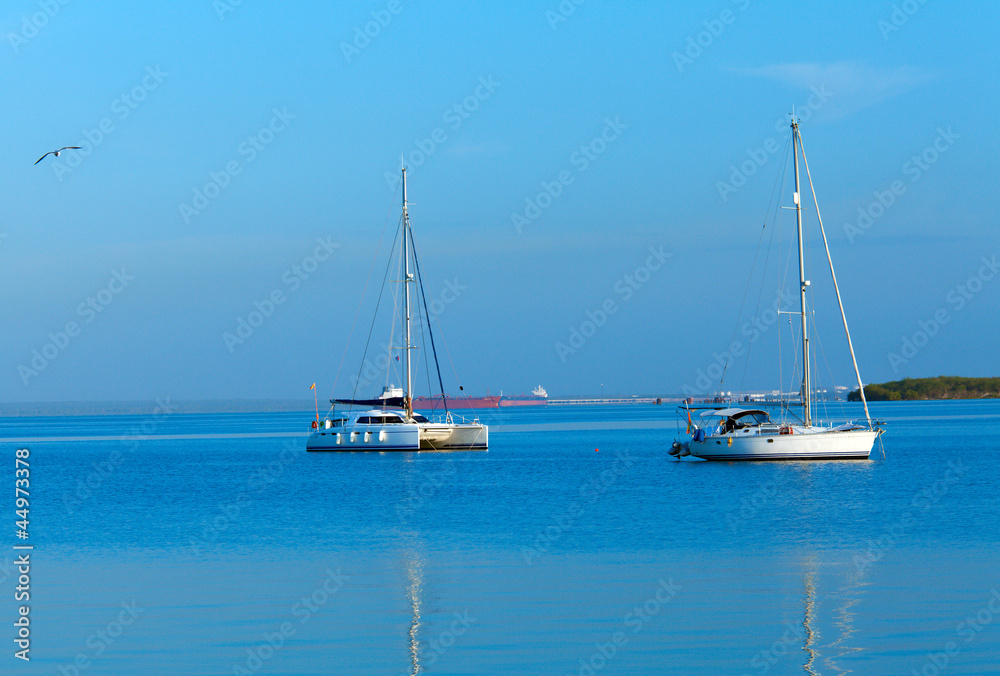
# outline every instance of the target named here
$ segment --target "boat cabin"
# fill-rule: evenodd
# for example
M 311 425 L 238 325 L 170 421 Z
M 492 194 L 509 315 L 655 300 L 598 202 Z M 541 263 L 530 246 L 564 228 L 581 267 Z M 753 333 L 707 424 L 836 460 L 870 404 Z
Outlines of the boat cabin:
M 404 424 L 408 423 L 402 412 L 383 410 L 371 410 L 354 414 L 350 416 L 340 414 L 335 417 L 329 417 L 323 421 L 324 430 L 338 427 L 344 427 L 348 425 L 369 426 Z M 412 422 L 424 423 L 429 421 L 425 416 L 414 413 Z
M 759 409 L 750 409 L 729 408 L 716 410 L 706 411 L 701 414 L 701 417 L 720 418 L 716 434 L 727 434 L 736 432 L 740 430 L 748 431 L 752 428 L 758 428 L 774 426 L 767 412 Z

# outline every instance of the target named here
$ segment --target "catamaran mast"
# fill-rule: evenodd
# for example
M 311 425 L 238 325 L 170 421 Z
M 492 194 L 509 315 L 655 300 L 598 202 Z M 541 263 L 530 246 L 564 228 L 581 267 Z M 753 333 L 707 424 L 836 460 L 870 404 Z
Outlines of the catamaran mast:
M 404 398 L 405 408 L 408 420 L 413 418 L 411 370 L 410 290 L 409 285 L 413 279 L 409 269 L 409 232 L 408 209 L 406 191 L 406 171 L 405 163 L 402 167 L 402 184 L 403 248 L 404 274 L 404 304 L 403 308 L 405 329 L 404 334 L 404 344 L 406 379 L 406 388 Z
M 793 113 L 791 124 L 793 134 L 792 145 L 794 164 L 794 176 L 795 184 L 794 201 L 796 210 L 800 283 L 801 326 L 803 354 L 803 374 L 802 387 L 803 409 L 803 423 L 807 426 L 811 426 L 811 390 L 809 345 L 807 331 L 806 294 L 806 289 L 809 283 L 805 278 L 802 215 L 800 192 L 798 148 L 801 143 L 799 136 L 798 122 Z

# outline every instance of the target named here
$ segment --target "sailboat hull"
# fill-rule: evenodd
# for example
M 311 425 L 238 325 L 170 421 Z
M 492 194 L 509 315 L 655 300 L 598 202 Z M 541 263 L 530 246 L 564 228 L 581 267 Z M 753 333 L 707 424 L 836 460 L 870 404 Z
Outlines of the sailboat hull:
M 826 430 L 818 432 L 781 435 L 769 435 L 751 434 L 744 436 L 733 434 L 708 436 L 700 441 L 692 440 L 689 445 L 690 455 L 708 460 L 805 460 L 828 459 L 869 459 L 878 430 L 859 429 L 855 430 Z

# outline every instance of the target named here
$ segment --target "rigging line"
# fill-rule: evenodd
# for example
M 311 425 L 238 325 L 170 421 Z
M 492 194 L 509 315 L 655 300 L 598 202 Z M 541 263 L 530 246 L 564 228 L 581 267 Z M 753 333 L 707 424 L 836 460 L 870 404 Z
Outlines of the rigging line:
M 834 389 L 834 397 L 836 397 L 835 380 L 831 367 L 820 337 L 820 333 L 817 326 L 815 318 L 815 313 L 812 316 L 812 336 L 816 339 L 818 347 L 818 351 L 822 354 L 830 380 L 830 387 Z M 824 411 L 826 412 L 828 420 L 833 420 L 833 416 L 829 414 L 831 400 L 827 399 L 823 404 Z M 845 402 L 839 402 L 840 406 L 841 419 L 848 421 L 847 412 L 843 404 Z M 818 370 L 818 359 L 817 361 L 817 372 Z
M 801 344 L 801 338 L 795 334 L 797 327 L 791 321 L 791 312 L 789 315 L 789 330 L 792 337 L 793 351 L 793 358 L 792 362 L 793 366 L 790 376 L 791 380 L 788 387 L 790 393 L 794 391 L 795 382 L 798 380 L 797 373 L 795 366 L 797 362 L 798 350 Z M 786 406 L 787 412 L 799 420 L 800 423 L 805 421 L 792 411 L 790 405 L 790 400 Z M 781 383 L 782 391 L 784 391 L 784 384 Z M 799 391 L 801 393 L 801 387 Z
M 390 203 L 390 207 L 383 225 L 378 244 L 376 248 L 365 284 L 349 334 L 335 380 L 334 386 L 331 394 L 331 398 L 334 396 L 344 362 L 360 312 L 368 285 L 377 260 L 379 250 L 383 241 L 388 222 L 394 208 L 392 205 L 395 200 L 395 196 L 398 191 L 399 186 L 397 185 L 392 199 Z
M 726 361 L 720 379 L 720 390 L 723 389 L 723 385 L 728 367 L 732 359 L 732 347 L 735 343 L 737 332 L 743 316 L 743 311 L 748 293 L 752 282 L 758 256 L 766 227 L 766 219 L 765 223 L 761 230 L 751 267 L 747 283 L 741 303 L 736 322 L 727 353 Z M 758 307 L 759 305 L 759 295 L 758 297 Z
M 376 305 L 376 310 L 369 331 L 358 372 L 358 377 L 355 382 L 355 386 L 352 392 L 352 399 L 356 398 L 357 387 L 360 382 L 365 359 L 369 348 L 371 337 L 378 311 L 384 291 L 395 248 L 395 244 L 398 239 L 399 227 L 397 229 L 397 237 L 394 238 L 392 247 L 390 253 Z
M 773 221 L 764 262 L 761 273 L 762 277 L 754 314 L 755 319 L 759 317 L 759 309 L 768 267 L 775 234 L 777 230 L 777 224 L 780 205 L 774 199 L 774 195 L 780 185 L 783 185 L 787 173 L 788 159 L 787 148 L 787 144 L 783 153 L 783 163 L 777 177 L 775 186 L 772 190 L 772 198 L 768 206 L 768 211 L 765 218 L 765 228 L 767 219 Z M 745 391 L 746 376 L 748 369 L 753 342 L 752 340 L 747 348 L 747 353 L 744 363 L 744 370 L 741 378 L 740 391 Z M 771 215 L 772 206 L 775 212 Z
M 387 359 L 384 387 L 389 385 L 391 375 L 395 375 L 402 385 L 403 378 L 398 368 L 394 365 L 394 361 L 392 355 L 395 338 L 395 331 L 397 327 L 397 317 L 399 321 L 400 332 L 403 333 L 404 329 L 402 325 L 403 321 L 400 310 L 401 284 L 397 284 L 392 287 L 391 295 L 392 293 L 393 304 L 391 316 L 389 341 L 386 345 Z M 395 271 L 397 277 L 402 279 L 403 269 L 402 255 Z M 393 256 L 390 253 L 390 262 Z
M 434 411 L 433 400 L 433 391 L 431 381 L 431 372 L 429 368 L 427 350 L 422 350 L 425 367 L 425 375 L 427 382 L 427 391 L 431 397 L 432 405 L 432 411 Z M 421 322 L 419 325 L 421 341 L 420 345 L 425 345 L 424 330 L 424 325 L 425 321 L 429 326 L 429 320 L 421 309 L 421 305 L 418 303 L 417 310 L 418 318 Z
M 767 228 L 767 222 L 774 200 L 777 188 L 777 179 L 776 184 L 772 188 L 772 192 L 765 215 L 764 223 L 761 229 L 746 287 L 743 296 L 731 340 L 729 345 L 730 349 L 727 353 L 726 363 L 723 368 L 723 372 L 720 378 L 720 390 L 724 382 L 725 374 L 732 359 L 731 351 L 732 347 L 735 343 L 736 335 L 743 315 L 743 311 L 756 266 L 764 233 Z
M 442 395 L 442 399 L 446 416 L 448 415 L 447 399 L 444 394 L 443 380 L 441 376 L 432 329 L 428 318 L 427 324 L 434 360 Z M 415 262 L 421 298 L 423 303 L 425 316 L 430 316 L 427 310 L 426 297 L 422 280 L 422 275 L 419 264 L 419 258 L 417 254 L 415 242 L 412 235 L 412 230 L 409 230 L 410 241 L 413 248 Z
M 780 273 L 780 284 L 783 289 L 786 282 L 796 249 L 796 238 L 792 237 L 789 241 L 788 246 L 788 254 L 784 271 Z M 796 372 L 794 365 L 797 358 L 797 346 L 796 346 L 793 359 L 793 366 L 791 375 L 793 382 L 796 376 Z M 791 321 L 789 321 L 790 330 L 793 340 L 797 340 L 794 329 L 791 325 Z M 790 384 L 788 392 L 792 391 L 792 384 Z M 784 392 L 784 384 L 782 381 L 781 386 Z M 779 364 L 781 356 L 779 353 Z
M 415 313 L 420 339 L 419 345 L 424 346 L 427 342 L 425 336 L 425 323 L 429 323 L 424 306 L 418 302 Z M 429 368 L 428 359 L 428 353 L 426 349 L 422 349 L 421 352 L 425 367 L 425 376 L 427 380 L 427 391 L 431 398 L 432 412 L 435 412 L 433 397 L 433 391 L 430 377 L 431 373 Z M 410 237 L 410 242 L 412 247 L 413 242 L 411 230 Z M 414 260 L 416 263 L 416 253 L 414 249 Z M 419 272 L 416 276 L 419 282 Z M 417 365 L 419 368 L 419 360 Z
M 425 320 L 421 304 L 417 301 L 413 316 L 416 320 L 418 335 L 419 333 L 419 341 L 414 343 L 411 347 L 416 350 L 416 345 L 422 346 L 426 344 L 424 329 L 424 324 Z M 427 364 L 427 350 L 420 350 L 421 354 L 416 363 L 414 370 L 414 380 L 418 379 L 419 375 L 419 360 L 421 356 L 424 360 L 428 381 L 428 391 L 430 391 L 429 386 L 429 368 Z M 414 385 L 414 393 L 411 393 L 411 398 L 414 398 L 416 390 Z
M 783 394 L 784 390 L 781 343 L 781 336 L 782 328 L 780 322 L 780 312 L 777 317 L 778 326 L 776 330 L 777 336 L 777 357 L 779 372 L 779 383 L 778 394 L 779 402 L 783 402 Z M 769 244 L 769 251 L 772 247 L 780 257 L 780 241 L 781 237 L 780 230 L 778 223 L 779 210 L 776 207 L 774 217 L 775 223 L 771 236 L 773 241 L 774 237 L 778 238 L 778 244 Z M 784 159 L 781 174 L 782 186 L 787 175 L 788 161 L 788 152 L 787 154 L 788 143 L 786 142 L 785 151 L 783 155 Z M 778 280 L 778 285 L 777 287 L 780 291 L 784 286 L 784 279 L 780 267 L 776 267 L 776 273 Z M 787 263 L 785 273 L 787 275 Z M 748 360 L 749 358 L 749 348 L 748 350 Z
M 441 340 L 443 344 L 450 364 L 453 370 L 456 382 L 460 382 L 460 380 L 453 360 L 450 354 L 450 350 L 442 328 L 441 326 L 439 317 L 435 317 L 435 321 L 438 323 Z
M 823 413 L 830 422 L 833 418 L 830 414 L 829 388 L 833 388 L 835 381 L 827 356 L 821 340 L 816 321 L 815 312 L 810 317 L 811 328 L 810 341 L 815 340 L 817 345 L 816 349 L 811 351 L 814 365 L 813 370 L 814 375 L 819 372 L 818 365 L 819 367 L 818 353 L 822 354 L 830 380 L 827 391 L 827 398 L 820 402 L 814 402 L 814 404 L 822 404 Z M 818 381 L 814 380 L 812 387 L 814 394 L 818 389 Z
M 801 143 L 801 136 L 799 136 L 799 143 L 802 150 L 804 163 L 817 214 L 817 218 L 822 236 L 833 282 L 852 359 L 861 398 L 869 427 L 871 427 L 871 419 L 857 362 L 839 289 L 833 265 L 827 238 L 820 214 L 816 195 L 804 149 Z

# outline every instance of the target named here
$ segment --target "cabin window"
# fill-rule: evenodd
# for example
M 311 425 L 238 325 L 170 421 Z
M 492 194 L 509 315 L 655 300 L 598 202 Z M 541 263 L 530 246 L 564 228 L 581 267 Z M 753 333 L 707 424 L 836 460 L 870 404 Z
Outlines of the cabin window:
M 362 416 L 357 419 L 358 424 L 376 425 L 398 423 L 402 422 L 402 420 L 395 416 Z

